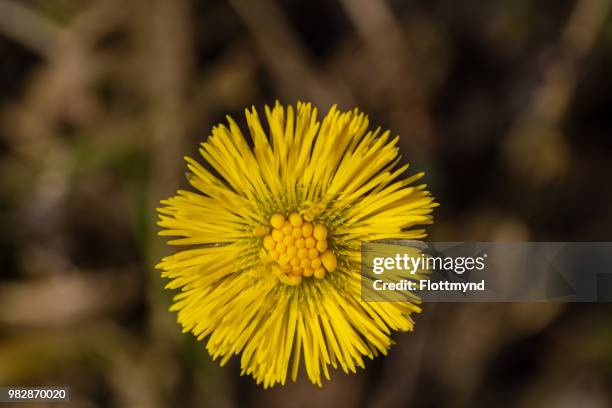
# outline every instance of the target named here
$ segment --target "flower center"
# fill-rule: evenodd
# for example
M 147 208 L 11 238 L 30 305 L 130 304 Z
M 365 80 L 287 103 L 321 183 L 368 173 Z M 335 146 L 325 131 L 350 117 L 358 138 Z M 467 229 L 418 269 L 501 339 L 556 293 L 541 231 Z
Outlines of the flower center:
M 297 213 L 292 213 L 287 217 L 278 213 L 271 216 L 270 223 L 272 228 L 271 233 L 264 238 L 263 245 L 269 257 L 277 263 L 278 268 L 273 269 L 280 280 L 290 285 L 299 285 L 303 279 L 313 277 L 317 279 L 323 279 L 327 272 L 333 272 L 336 268 L 337 262 L 335 254 L 329 249 L 327 240 L 328 232 L 324 225 L 313 223 L 306 221 Z

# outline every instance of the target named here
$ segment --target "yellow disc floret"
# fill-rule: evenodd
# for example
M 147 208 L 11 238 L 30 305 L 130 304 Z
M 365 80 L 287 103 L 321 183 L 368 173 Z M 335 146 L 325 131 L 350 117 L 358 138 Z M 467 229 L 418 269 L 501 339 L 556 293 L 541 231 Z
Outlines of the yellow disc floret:
M 300 237 L 295 240 L 295 247 L 299 249 L 304 248 L 305 248 L 305 239 Z
M 271 232 L 263 238 L 263 245 L 265 252 L 273 261 L 272 274 L 288 285 L 299 285 L 304 278 L 313 277 L 317 279 L 324 279 L 327 272 L 333 272 L 337 265 L 336 255 L 328 248 L 328 230 L 324 225 L 311 222 L 302 218 L 296 211 L 287 217 L 279 213 L 272 215 L 270 222 Z
M 327 241 L 325 240 L 320 240 L 318 241 L 317 242 L 315 248 L 320 252 L 322 253 L 326 251 L 327 247 Z
M 290 223 L 295 227 L 299 227 L 302 225 L 303 221 L 301 216 L 297 213 L 292 213 L 289 217 Z
M 285 221 L 285 217 L 281 214 L 275 214 L 271 217 L 270 222 L 271 226 L 274 228 L 280 229 L 283 225 Z
M 323 264 L 323 265 L 327 271 L 332 272 L 336 269 L 337 263 L 336 257 L 331 251 L 327 250 L 320 257 Z
M 309 222 L 307 222 L 303 224 L 301 228 L 302 234 L 302 236 L 306 238 L 311 236 L 313 232 L 313 225 Z
M 316 245 L 316 241 L 313 237 L 309 237 L 305 239 L 305 242 L 306 248 L 310 249 L 315 247 Z
M 271 236 L 275 242 L 282 242 L 284 235 L 282 231 L 277 229 L 274 229 L 272 232 Z
M 282 227 L 280 228 L 282 232 L 285 236 L 289 236 L 292 234 L 293 228 L 290 222 L 289 221 L 285 221 Z
M 264 248 L 267 250 L 272 250 L 275 248 L 275 244 L 276 244 L 272 236 L 270 235 L 269 235 L 265 237 L 263 241 Z
M 325 240 L 327 237 L 327 229 L 322 225 L 315 225 L 314 228 L 313 233 L 314 237 L 318 240 Z

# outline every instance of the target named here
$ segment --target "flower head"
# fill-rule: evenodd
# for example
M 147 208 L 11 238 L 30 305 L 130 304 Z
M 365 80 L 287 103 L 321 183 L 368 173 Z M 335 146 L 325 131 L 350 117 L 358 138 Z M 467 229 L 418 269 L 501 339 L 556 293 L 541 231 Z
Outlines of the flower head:
M 398 167 L 398 137 L 391 139 L 389 132 L 368 131 L 368 118 L 357 110 L 341 113 L 334 106 L 320 123 L 317 119 L 317 109 L 302 103 L 285 108 L 278 104 L 265 110 L 269 129 L 266 133 L 254 108 L 245 112 L 252 143 L 248 142 L 235 122 L 228 117 L 228 125 L 218 125 L 199 150 L 209 168 L 188 157 L 189 182 L 199 192 L 183 191 L 161 203 L 159 225 L 164 228 L 159 235 L 180 237 L 168 243 L 189 247 L 163 259 L 159 266 L 163 276 L 171 279 L 166 288 L 180 288 L 172 307 L 184 332 L 191 332 L 200 340 L 207 338 L 206 349 L 224 365 L 234 355 L 240 355 L 242 373 L 251 375 L 266 387 L 285 383 L 289 373 L 294 382 L 302 363 L 309 380 L 321 386 L 321 377 L 330 378 L 329 366 L 353 372 L 364 365 L 364 359 L 387 353 L 392 343 L 391 330 L 408 331 L 413 329 L 411 314 L 421 309 L 411 302 L 364 302 L 360 296 L 360 246 L 363 241 L 386 239 L 419 239 L 426 235 L 424 229 L 413 229 L 415 225 L 430 224 L 435 203 L 424 184 L 413 185 L 424 173 L 400 179 L 408 165 Z

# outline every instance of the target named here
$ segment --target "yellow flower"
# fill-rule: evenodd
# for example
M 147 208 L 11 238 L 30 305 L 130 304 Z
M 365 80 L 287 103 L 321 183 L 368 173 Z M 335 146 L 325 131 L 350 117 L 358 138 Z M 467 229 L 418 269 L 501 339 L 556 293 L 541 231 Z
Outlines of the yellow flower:
M 364 365 L 364 357 L 373 358 L 381 353 L 386 355 L 392 343 L 391 330 L 408 331 L 414 327 L 410 314 L 421 309 L 410 302 L 364 302 L 360 296 L 360 242 L 383 239 L 418 239 L 426 236 L 424 229 L 410 229 L 416 225 L 433 223 L 431 213 L 436 204 L 424 184 L 412 185 L 423 173 L 400 179 L 407 166 L 398 167 L 398 137 L 390 139 L 389 132 L 368 131 L 368 118 L 357 110 L 341 113 L 334 106 L 320 123 L 317 119 L 317 109 L 302 103 L 285 108 L 277 103 L 273 109 L 265 108 L 269 130 L 266 134 L 254 108 L 246 113 L 252 144 L 247 141 L 234 121 L 228 117 L 228 124 L 215 127 L 200 151 L 209 168 L 188 157 L 189 182 L 198 192 L 180 190 L 177 195 L 161 202 L 166 206 L 159 208 L 161 235 L 180 237 L 168 243 L 190 247 L 164 259 L 157 267 L 163 270 L 162 276 L 172 280 L 166 288 L 181 289 L 171 308 L 184 332 L 191 332 L 200 340 L 207 338 L 206 348 L 214 359 L 220 358 L 222 366 L 234 355 L 240 355 L 242 374 L 251 375 L 266 387 L 285 383 L 289 372 L 295 382 L 302 360 L 308 379 L 321 386 L 321 376 L 330 379 L 329 366 L 352 372 Z

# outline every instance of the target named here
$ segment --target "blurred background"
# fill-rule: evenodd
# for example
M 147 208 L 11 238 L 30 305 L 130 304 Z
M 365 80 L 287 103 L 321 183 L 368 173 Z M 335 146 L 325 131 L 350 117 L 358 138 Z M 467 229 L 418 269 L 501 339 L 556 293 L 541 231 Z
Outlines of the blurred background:
M 324 113 L 336 102 L 343 110 L 357 106 L 369 114 L 371 123 L 400 134 L 404 160 L 427 172 L 426 181 L 441 204 L 428 238 L 433 241 L 609 241 L 612 228 L 612 20 L 608 0 L 478 1 L 287 0 L 231 1 L 165 0 L 0 0 L 0 385 L 69 385 L 74 407 L 283 407 L 480 407 L 612 407 L 612 307 L 607 304 L 426 304 L 416 319 L 416 332 L 396 335 L 390 357 L 369 362 L 366 370 L 350 376 L 337 371 L 321 390 L 304 381 L 264 392 L 248 377 L 240 378 L 237 361 L 221 369 L 191 335 L 182 335 L 168 307 L 171 297 L 153 266 L 160 257 L 172 252 L 157 235 L 155 208 L 160 200 L 187 186 L 182 156 L 194 154 L 211 129 L 229 113 L 244 127 L 244 107 L 311 100 Z

